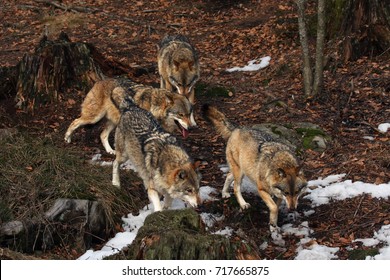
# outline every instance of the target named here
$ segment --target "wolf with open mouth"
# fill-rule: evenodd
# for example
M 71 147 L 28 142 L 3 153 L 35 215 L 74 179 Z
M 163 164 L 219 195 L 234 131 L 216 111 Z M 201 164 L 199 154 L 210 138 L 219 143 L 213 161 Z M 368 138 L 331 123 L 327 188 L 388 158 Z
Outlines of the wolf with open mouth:
M 118 79 L 111 78 L 96 82 L 92 89 L 88 93 L 81 106 L 81 116 L 73 121 L 70 125 L 65 135 L 65 142 L 71 143 L 71 136 L 75 129 L 81 126 L 89 124 L 94 124 L 106 117 L 106 125 L 100 136 L 103 146 L 108 153 L 114 154 L 115 152 L 110 145 L 108 139 L 111 132 L 117 125 L 121 114 L 112 102 L 111 95 L 115 88 L 120 88 L 125 91 L 127 95 L 133 99 L 136 105 L 150 112 L 167 132 L 172 133 L 178 129 L 183 138 L 188 138 L 190 128 L 196 127 L 196 124 L 193 113 L 193 107 L 189 100 L 184 96 L 167 90 L 135 83 L 128 79 L 124 78 Z

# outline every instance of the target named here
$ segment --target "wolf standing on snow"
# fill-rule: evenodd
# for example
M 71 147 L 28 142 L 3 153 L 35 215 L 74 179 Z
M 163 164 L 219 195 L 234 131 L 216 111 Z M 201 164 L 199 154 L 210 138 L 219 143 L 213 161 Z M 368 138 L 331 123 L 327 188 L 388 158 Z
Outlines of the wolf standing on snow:
M 160 195 L 164 195 L 164 208 L 170 208 L 173 199 L 180 199 L 189 204 L 193 207 L 197 207 L 200 202 L 199 194 L 200 176 L 198 172 L 199 162 L 194 162 L 179 144 L 175 137 L 164 131 L 160 125 L 155 119 L 151 113 L 135 105 L 122 87 L 118 87 L 113 90 L 111 97 L 115 105 L 121 113 L 120 119 L 116 129 L 115 138 L 116 157 L 113 163 L 112 185 L 120 187 L 119 166 L 129 159 L 134 166 L 136 171 L 142 180 L 147 191 L 149 199 L 154 204 L 154 211 L 161 211 Z
M 167 36 L 163 39 L 158 47 L 159 47 L 157 61 L 158 59 L 158 68 L 161 79 L 161 88 L 165 88 L 172 91 L 176 89 L 178 93 L 187 97 L 193 105 L 195 101 L 194 87 L 200 76 L 200 73 L 198 57 L 194 48 L 189 41 L 184 35 L 176 35 L 174 36 Z
M 280 204 L 284 199 L 289 210 L 295 210 L 298 204 L 298 199 L 307 187 L 307 183 L 298 160 L 288 146 L 274 140 L 269 134 L 249 127 L 239 127 L 232 124 L 222 112 L 218 111 L 216 107 L 205 104 L 202 109 L 204 118 L 213 124 L 219 134 L 227 141 L 226 152 L 226 157 L 230 168 L 230 172 L 227 176 L 222 192 L 222 197 L 226 198 L 231 196 L 227 190 L 234 180 L 234 192 L 241 208 L 246 210 L 250 205 L 243 198 L 241 192 L 241 184 L 243 176 L 247 176 L 257 187 L 258 193 L 269 209 L 270 212 L 269 221 L 271 233 L 277 231 L 278 210 Z M 275 203 L 273 196 L 277 198 Z

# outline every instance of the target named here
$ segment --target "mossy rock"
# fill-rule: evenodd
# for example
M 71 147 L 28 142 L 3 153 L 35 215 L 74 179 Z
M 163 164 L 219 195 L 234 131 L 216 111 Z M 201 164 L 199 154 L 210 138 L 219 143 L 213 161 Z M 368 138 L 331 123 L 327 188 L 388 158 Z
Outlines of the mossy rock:
M 252 127 L 270 134 L 274 138 L 279 141 L 289 146 L 294 150 L 298 152 L 303 149 L 310 149 L 318 151 L 323 151 L 326 149 L 328 141 L 331 141 L 331 137 L 326 134 L 319 126 L 311 123 L 307 123 L 285 124 L 284 125 L 272 123 L 263 123 L 254 125 Z
M 216 97 L 232 97 L 234 94 L 234 89 L 225 87 L 220 85 L 216 85 L 203 83 L 197 83 L 195 87 L 195 95 L 198 96 L 205 96 L 213 98 Z
M 264 123 L 260 124 L 257 124 L 252 127 L 254 128 L 263 131 L 269 134 L 274 138 L 283 143 L 289 146 L 294 150 L 295 150 L 301 146 L 301 138 L 299 134 L 294 130 L 286 126 L 281 125 L 273 123 Z
M 207 233 L 204 225 L 199 215 L 191 208 L 180 210 L 168 210 L 160 212 L 155 212 L 147 217 L 144 224 L 139 230 L 136 238 L 128 248 L 119 254 L 109 257 L 109 259 L 121 259 L 170 260 L 193 260 L 246 259 L 259 259 L 258 254 L 245 241 L 239 240 L 232 241 L 224 236 Z
M 311 123 L 297 123 L 295 129 L 296 132 L 301 135 L 302 141 L 302 145 L 304 149 L 310 149 L 319 151 L 323 151 L 327 148 L 327 143 L 331 141 L 331 137 L 324 132 L 319 126 Z

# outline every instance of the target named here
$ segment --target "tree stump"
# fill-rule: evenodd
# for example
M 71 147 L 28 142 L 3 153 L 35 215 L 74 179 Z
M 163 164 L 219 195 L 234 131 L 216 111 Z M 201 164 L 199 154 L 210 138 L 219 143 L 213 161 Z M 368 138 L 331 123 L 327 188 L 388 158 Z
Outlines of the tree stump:
M 342 48 L 344 61 L 355 60 L 362 56 L 373 56 L 380 55 L 388 51 L 390 47 L 390 6 L 388 1 L 374 0 L 332 0 L 327 2 L 327 8 L 328 12 L 327 19 L 327 31 L 329 38 L 340 37 L 342 42 L 341 46 Z
M 17 108 L 33 111 L 36 106 L 49 103 L 60 100 L 62 95 L 66 90 L 76 88 L 82 90 L 89 90 L 95 82 L 104 78 L 104 75 L 99 65 L 95 60 L 93 56 L 96 51 L 92 45 L 79 42 L 71 42 L 66 33 L 61 33 L 58 39 L 54 41 L 49 40 L 45 35 L 35 50 L 34 54 L 25 54 L 23 58 L 19 63 L 17 67 L 18 76 L 17 83 L 17 91 L 15 99 Z
M 139 230 L 136 238 L 130 246 L 123 252 L 108 258 L 113 259 L 137 259 L 184 260 L 200 260 L 261 259 L 256 251 L 246 242 L 240 239 L 234 239 L 234 241 L 224 236 L 213 234 L 206 232 L 204 225 L 199 215 L 193 209 L 189 208 L 184 210 L 167 210 L 160 212 L 155 212 L 147 217 L 143 226 Z

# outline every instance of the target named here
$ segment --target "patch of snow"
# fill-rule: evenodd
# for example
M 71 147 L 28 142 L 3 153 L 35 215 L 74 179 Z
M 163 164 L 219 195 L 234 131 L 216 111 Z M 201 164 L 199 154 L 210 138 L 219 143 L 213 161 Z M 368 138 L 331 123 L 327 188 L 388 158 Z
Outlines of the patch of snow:
M 243 67 L 236 67 L 230 68 L 226 70 L 227 72 L 246 71 L 257 71 L 264 68 L 268 66 L 271 59 L 271 57 L 270 56 L 266 56 L 259 59 L 252 60 L 247 63 L 249 64 Z
M 234 231 L 233 229 L 229 227 L 224 227 L 226 228 L 217 231 L 212 234 L 221 235 L 222 235 L 230 237 L 233 233 Z
M 381 123 L 383 124 L 379 124 L 378 129 L 380 131 L 383 133 L 386 133 L 390 127 L 390 123 Z

